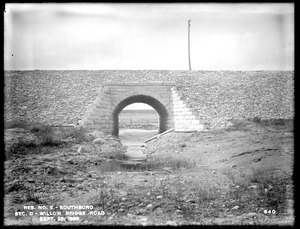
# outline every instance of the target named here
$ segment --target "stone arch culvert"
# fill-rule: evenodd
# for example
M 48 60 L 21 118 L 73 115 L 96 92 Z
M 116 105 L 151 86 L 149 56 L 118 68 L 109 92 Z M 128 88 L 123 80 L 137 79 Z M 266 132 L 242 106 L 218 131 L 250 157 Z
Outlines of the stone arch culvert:
M 159 133 L 163 132 L 171 128 L 175 128 L 175 131 L 198 130 L 202 130 L 203 126 L 193 109 L 190 107 L 177 90 L 175 83 L 169 82 L 147 82 L 139 83 L 135 82 L 135 83 L 106 84 L 86 111 L 80 123 L 80 125 L 84 126 L 90 129 L 97 129 L 113 135 L 118 136 L 119 130 L 119 114 L 128 105 L 139 102 L 147 104 L 155 109 L 159 116 Z

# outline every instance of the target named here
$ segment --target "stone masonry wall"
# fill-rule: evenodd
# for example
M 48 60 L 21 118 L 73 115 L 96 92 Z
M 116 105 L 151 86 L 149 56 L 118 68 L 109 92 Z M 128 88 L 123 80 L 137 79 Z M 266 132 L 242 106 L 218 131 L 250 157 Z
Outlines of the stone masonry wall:
M 208 122 L 213 122 L 218 119 L 227 117 L 236 118 L 251 118 L 255 117 L 268 118 L 294 118 L 294 71 L 255 71 L 251 72 L 233 71 L 172 71 L 150 70 L 141 71 L 119 70 L 87 71 L 38 71 L 5 71 L 4 87 L 5 93 L 4 115 L 5 121 L 22 120 L 33 122 L 40 122 L 53 125 L 64 124 L 77 124 L 89 106 L 94 101 L 101 89 L 103 84 L 108 83 L 162 81 L 175 82 L 179 91 L 194 109 L 198 112 L 199 118 Z
M 137 95 L 138 94 L 152 97 L 161 103 L 167 111 L 168 113 L 168 120 L 166 120 L 166 126 L 170 127 L 174 125 L 173 116 L 173 112 L 172 99 L 171 95 L 170 90 L 173 85 L 171 84 L 159 82 L 154 83 L 147 83 L 147 87 L 139 83 L 135 83 L 129 86 L 127 82 L 123 87 L 121 86 L 110 86 L 111 95 L 112 103 L 113 107 L 115 107 L 123 100 L 133 95 Z
M 100 129 L 104 132 L 118 134 L 119 127 L 118 124 L 118 114 L 128 105 L 137 102 L 144 102 L 156 109 L 160 116 L 160 130 L 163 131 L 169 127 L 174 126 L 173 115 L 172 97 L 170 91 L 174 83 L 160 82 L 151 83 L 147 82 L 148 83 L 122 83 L 106 84 L 101 88 L 103 89 L 94 100 L 92 104 L 87 109 L 79 124 L 90 129 Z

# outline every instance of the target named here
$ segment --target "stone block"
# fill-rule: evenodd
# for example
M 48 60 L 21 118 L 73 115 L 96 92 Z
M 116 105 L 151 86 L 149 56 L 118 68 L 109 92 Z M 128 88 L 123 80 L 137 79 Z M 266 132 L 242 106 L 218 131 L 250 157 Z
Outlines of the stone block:
M 94 124 L 88 124 L 90 125 L 85 125 L 90 129 L 97 129 L 101 130 L 106 128 L 108 127 L 104 125 Z
M 193 115 L 191 111 L 174 111 L 174 116 L 192 116 Z
M 188 113 L 192 113 L 192 112 L 189 108 L 183 107 L 181 108 L 173 108 L 174 113 L 186 113 L 184 112 Z
M 90 119 L 93 120 L 93 121 L 98 123 L 101 122 L 107 122 L 105 121 L 107 120 L 102 117 L 98 116 L 94 116 Z
M 174 119 L 175 120 L 196 120 L 198 119 L 194 116 L 190 115 L 177 115 L 179 116 L 175 116 Z
M 179 120 L 174 122 L 177 124 L 182 125 L 191 125 L 192 124 L 192 120 Z
M 185 108 L 188 106 L 186 104 L 182 102 L 177 102 L 179 103 L 173 103 L 174 108 Z
M 200 123 L 200 121 L 198 120 L 191 120 L 190 124 L 193 125 L 199 125 Z

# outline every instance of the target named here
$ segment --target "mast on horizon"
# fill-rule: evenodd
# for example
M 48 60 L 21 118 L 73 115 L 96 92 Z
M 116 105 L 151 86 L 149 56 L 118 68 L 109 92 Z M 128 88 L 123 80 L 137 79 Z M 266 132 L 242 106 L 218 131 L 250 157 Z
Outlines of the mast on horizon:
M 191 66 L 190 51 L 190 27 L 191 23 L 190 25 L 191 20 L 188 20 L 188 54 L 189 66 L 189 70 L 191 70 Z

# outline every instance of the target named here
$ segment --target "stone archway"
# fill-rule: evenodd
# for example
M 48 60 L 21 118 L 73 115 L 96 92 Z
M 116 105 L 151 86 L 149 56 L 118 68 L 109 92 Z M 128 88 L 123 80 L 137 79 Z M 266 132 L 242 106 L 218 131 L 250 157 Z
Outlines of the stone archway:
M 123 100 L 117 105 L 113 111 L 113 130 L 112 134 L 116 136 L 118 136 L 119 132 L 119 115 L 122 110 L 127 106 L 134 103 L 144 103 L 149 105 L 155 109 L 159 116 L 159 133 L 161 133 L 167 130 L 168 128 L 168 117 L 169 115 L 167 110 L 163 104 L 156 99 L 150 96 L 144 95 L 135 95 L 127 98 Z
M 118 116 L 123 109 L 128 105 L 139 102 L 147 104 L 153 107 L 158 113 L 160 122 L 159 125 L 159 131 L 160 133 L 170 128 L 174 128 L 177 131 L 203 130 L 203 125 L 197 116 L 196 112 L 191 108 L 177 89 L 175 84 L 170 82 L 133 82 L 131 83 L 115 83 L 107 84 L 99 91 L 98 95 L 94 100 L 87 108 L 81 121 L 80 120 L 80 125 L 84 126 L 90 129 L 97 129 L 110 134 L 118 136 L 119 128 Z

